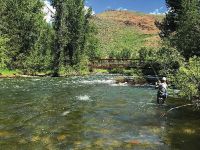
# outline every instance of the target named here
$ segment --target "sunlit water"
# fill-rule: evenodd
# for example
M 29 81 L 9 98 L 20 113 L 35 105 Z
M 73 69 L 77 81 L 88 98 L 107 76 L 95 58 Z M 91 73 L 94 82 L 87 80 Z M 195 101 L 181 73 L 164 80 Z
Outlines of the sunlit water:
M 161 117 L 161 114 L 167 111 L 171 106 L 167 105 L 159 106 L 156 103 L 156 90 L 150 87 L 135 87 L 124 84 L 115 84 L 114 80 L 114 76 L 92 76 L 88 77 L 54 78 L 30 78 L 8 79 L 0 79 L 0 149 L 5 150 L 43 150 L 50 149 L 48 150 L 99 149 L 118 149 L 116 150 L 133 149 L 138 150 L 143 149 L 200 149 L 200 116 L 187 109 L 180 109 L 169 113 L 167 117 Z

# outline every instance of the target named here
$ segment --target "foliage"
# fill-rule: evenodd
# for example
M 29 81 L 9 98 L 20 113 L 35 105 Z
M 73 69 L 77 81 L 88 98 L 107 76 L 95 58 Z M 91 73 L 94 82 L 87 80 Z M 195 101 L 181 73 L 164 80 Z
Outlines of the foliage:
M 80 62 L 81 63 L 79 63 L 75 66 L 74 67 L 77 72 L 82 75 L 87 74 L 89 72 L 88 63 L 89 65 L 88 57 L 85 55 L 81 55 Z
M 128 59 L 132 58 L 132 51 L 128 49 L 123 49 L 118 55 L 118 57 L 124 59 Z
M 0 77 L 1 75 L 6 76 L 12 76 L 22 73 L 18 70 L 14 70 L 4 69 L 0 69 Z
M 180 91 L 180 96 L 185 97 L 191 100 L 197 99 L 193 103 L 199 107 L 200 87 L 200 70 L 199 72 L 200 60 L 199 58 L 200 54 L 200 40 L 199 42 L 200 36 L 200 2 L 197 0 L 176 0 L 178 1 L 170 0 L 166 0 L 167 6 L 169 8 L 169 12 L 166 14 L 166 18 L 161 23 L 157 23 L 157 25 L 161 31 L 160 35 L 165 43 L 163 48 L 158 51 L 158 62 L 162 65 L 160 73 L 166 75 L 170 78 Z
M 131 51 L 131 55 L 137 57 L 138 53 L 137 53 L 139 49 L 145 45 L 151 38 L 157 36 L 154 34 L 146 34 L 140 31 L 137 27 L 133 26 L 128 26 L 111 19 L 104 19 L 96 17 L 95 17 L 91 19 L 91 22 L 95 24 L 97 28 L 98 32 L 99 33 L 95 35 L 99 41 L 99 48 L 102 54 L 102 57 L 117 57 L 117 54 L 126 49 Z M 158 41 L 154 41 L 155 44 Z
M 178 25 L 179 25 L 175 34 L 171 39 L 171 42 L 177 49 L 187 60 L 191 57 L 195 56 L 200 56 L 200 12 L 199 1 L 197 0 L 192 0 L 190 1 L 186 0 L 182 0 L 182 12 L 180 16 L 180 21 Z
M 66 21 L 66 17 L 68 14 L 68 12 L 66 8 L 66 0 L 65 3 L 61 0 L 53 0 L 52 3 L 53 7 L 56 9 L 56 13 L 54 17 L 54 23 L 53 25 L 55 33 L 54 42 L 53 58 L 52 67 L 53 72 L 53 76 L 58 76 L 58 74 L 60 66 L 60 61 L 62 51 L 64 47 L 68 41 L 68 30 L 65 25 Z
M 110 51 L 110 52 L 108 56 L 109 58 L 113 58 L 113 59 L 117 57 L 118 52 L 114 50 Z
M 139 59 L 143 61 L 146 60 L 152 60 L 156 58 L 156 50 L 151 48 L 143 47 L 138 51 L 139 55 Z
M 11 58 L 9 58 L 7 53 L 8 53 L 9 48 L 7 42 L 8 44 L 9 40 L 10 39 L 3 37 L 0 36 L 0 70 L 2 68 L 6 68 L 8 63 L 9 63 L 10 59 Z
M 184 60 L 184 59 L 180 53 L 175 49 L 166 44 L 163 47 L 158 50 L 156 54 L 157 58 L 155 59 L 160 65 L 161 71 L 160 69 L 159 74 L 163 75 L 164 76 L 169 76 L 170 74 L 174 75 L 181 65 L 183 64 Z
M 178 50 L 188 61 L 190 57 L 196 56 L 200 56 L 200 46 L 199 42 L 200 36 L 200 11 L 199 13 L 200 7 L 200 2 L 197 0 L 190 0 L 192 1 L 184 0 L 180 0 L 176 1 L 172 0 L 166 0 L 166 1 L 169 11 L 166 15 L 166 18 L 161 23 L 157 23 L 157 25 L 161 31 L 160 36 L 165 40 L 169 40 L 171 45 L 172 46 Z
M 124 59 L 131 59 L 133 55 L 131 54 L 133 54 L 132 50 L 128 49 L 124 49 L 120 51 L 118 51 L 114 50 L 110 51 L 109 56 L 108 54 L 109 58 Z
M 27 74 L 34 74 L 37 72 L 45 72 L 51 69 L 52 55 L 52 46 L 54 33 L 52 27 L 48 24 L 46 22 L 41 31 L 40 36 L 36 42 L 34 46 L 34 50 L 27 56 L 24 62 L 23 72 Z
M 148 75 L 155 75 L 168 76 L 172 74 L 175 74 L 176 70 L 180 67 L 184 60 L 184 59 L 177 50 L 171 47 L 170 47 L 169 43 L 165 42 L 162 42 L 163 46 L 161 48 L 157 49 L 152 49 L 144 47 L 139 50 L 139 57 L 140 61 L 145 63 L 145 68 L 150 68 L 142 70 L 143 74 Z
M 102 58 L 102 51 L 100 51 L 99 42 L 98 38 L 94 35 L 98 34 L 98 32 L 95 25 L 92 23 L 90 23 L 89 30 L 86 43 L 85 48 L 86 54 L 89 58 L 89 60 L 100 58 Z
M 180 13 L 181 15 L 182 9 L 181 4 L 182 0 L 175 0 L 177 1 L 171 0 L 166 0 L 166 5 L 168 9 L 168 13 L 166 13 L 166 17 L 164 18 L 162 22 L 156 22 L 157 27 L 159 28 L 161 32 L 160 33 L 160 37 L 163 38 L 167 38 L 171 36 L 176 30 L 177 32 L 177 29 L 179 25 L 180 17 Z
M 83 53 L 85 44 L 85 36 L 87 28 L 87 20 L 86 20 L 88 16 L 85 14 L 84 5 L 84 1 L 82 0 L 72 1 L 74 0 L 69 0 L 65 2 L 66 8 L 68 11 L 68 15 L 65 16 L 65 22 L 64 26 L 67 28 L 68 32 L 68 36 L 69 38 L 64 49 L 65 53 L 68 53 L 70 62 L 70 66 L 71 64 L 72 66 L 78 64 L 80 60 L 80 55 Z M 85 26 L 86 28 L 84 28 Z
M 176 84 L 178 89 L 180 89 L 180 95 L 189 99 L 189 100 L 193 100 L 199 96 L 200 96 L 200 90 L 199 86 L 200 82 L 200 67 L 199 69 L 200 63 L 200 58 L 198 57 L 194 57 L 189 60 L 188 64 L 181 66 L 176 75 L 173 79 L 174 79 L 174 83 Z
M 11 59 L 11 67 L 14 68 L 12 67 L 22 68 L 23 66 L 22 64 L 27 55 L 32 51 L 36 41 L 38 39 L 41 27 L 41 22 L 44 21 L 43 18 L 44 17 L 42 11 L 43 3 L 39 0 L 10 0 L 8 1 L 2 1 L 0 2 L 4 5 L 0 11 L 1 20 L 0 23 L 1 24 L 0 29 L 2 35 L 6 35 L 9 39 L 9 48 L 8 55 Z
M 66 66 L 70 65 L 71 67 L 78 66 L 82 66 L 81 61 L 86 59 L 82 59 L 85 55 L 85 53 L 89 55 L 90 58 L 95 57 L 99 54 L 97 53 L 93 55 L 92 52 L 96 50 L 98 46 L 98 41 L 94 39 L 93 38 L 93 33 L 95 33 L 95 29 L 94 28 L 89 22 L 90 16 L 91 18 L 92 9 L 85 10 L 84 5 L 84 0 L 76 0 L 78 1 L 70 0 L 64 1 L 58 0 L 54 0 L 52 4 L 56 8 L 56 12 L 54 24 L 55 35 L 54 54 L 53 64 L 54 76 L 58 76 L 59 68 L 62 66 Z M 77 67 L 81 69 L 83 67 Z

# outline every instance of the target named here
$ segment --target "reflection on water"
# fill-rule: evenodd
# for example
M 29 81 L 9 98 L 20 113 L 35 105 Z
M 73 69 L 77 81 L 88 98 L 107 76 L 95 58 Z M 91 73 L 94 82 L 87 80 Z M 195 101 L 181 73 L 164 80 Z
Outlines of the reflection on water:
M 160 106 L 156 105 L 155 100 L 156 90 L 146 87 L 141 88 L 122 85 L 116 85 L 112 76 L 94 76 L 91 77 L 55 78 L 37 78 L 1 79 L 0 96 L 0 149 L 6 150 L 19 149 L 35 149 L 39 150 L 48 149 L 52 150 L 63 149 L 136 149 L 198 149 L 200 136 L 200 117 L 189 110 L 182 109 L 172 112 L 165 118 L 161 118 L 160 115 L 167 110 L 170 106 Z

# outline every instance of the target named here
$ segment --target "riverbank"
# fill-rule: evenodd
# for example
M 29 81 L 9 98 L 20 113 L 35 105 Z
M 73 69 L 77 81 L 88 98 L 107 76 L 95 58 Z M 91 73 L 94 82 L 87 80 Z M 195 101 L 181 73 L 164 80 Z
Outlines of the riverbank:
M 130 74 L 130 72 L 132 71 L 128 70 L 121 72 L 113 70 L 110 71 L 101 69 L 97 69 L 90 72 L 81 72 L 75 71 L 67 72 L 61 72 L 59 73 L 59 77 L 65 77 L 82 76 L 86 76 L 105 75 L 118 75 L 115 79 L 116 84 L 126 84 L 138 86 L 150 84 L 154 84 L 157 80 L 157 78 L 155 77 L 149 76 L 145 76 L 134 74 L 135 73 Z M 25 78 L 44 77 L 52 77 L 50 73 L 51 72 L 42 73 L 28 74 L 24 74 L 21 72 L 17 70 L 11 71 L 13 70 L 0 70 L 0 78 Z
M 0 78 L 10 78 L 25 77 L 52 77 L 52 73 L 49 71 L 43 72 L 27 73 L 23 73 L 23 71 L 17 70 L 13 70 L 3 69 L 5 70 L 0 69 Z M 75 76 L 79 76 L 90 75 L 90 72 L 86 71 L 78 72 L 80 71 L 71 70 L 73 71 L 63 72 L 65 71 L 60 71 L 59 73 L 59 77 L 64 77 Z

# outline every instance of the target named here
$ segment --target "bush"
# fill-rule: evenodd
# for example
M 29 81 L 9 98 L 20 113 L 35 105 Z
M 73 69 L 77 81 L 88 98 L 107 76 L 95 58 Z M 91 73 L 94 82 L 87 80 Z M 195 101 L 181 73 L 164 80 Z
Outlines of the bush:
M 183 55 L 182 57 L 181 55 L 177 50 L 166 45 L 164 46 L 158 50 L 156 54 L 158 56 L 155 59 L 155 60 L 159 65 L 160 63 L 160 68 L 161 68 L 159 72 L 160 75 L 165 76 L 166 76 L 170 74 L 175 74 L 176 72 L 183 63 L 184 61 Z
M 190 100 L 194 100 L 196 98 L 200 96 L 200 91 L 199 87 L 200 81 L 200 67 L 199 69 L 200 63 L 200 58 L 198 57 L 192 57 L 187 64 L 181 66 L 178 71 L 176 75 L 173 77 L 172 77 L 174 82 L 180 91 L 180 96 L 187 98 Z
M 156 58 L 156 51 L 153 49 L 151 49 L 144 47 L 142 48 L 138 51 L 139 55 L 139 59 L 143 61 L 147 60 L 151 60 Z
M 74 65 L 74 69 L 80 74 L 83 75 L 88 73 L 89 71 L 89 66 L 88 68 L 89 60 L 88 56 L 84 55 L 83 55 L 81 56 L 80 57 L 80 61 L 75 67 Z
M 130 59 L 132 56 L 132 51 L 129 49 L 124 49 L 120 52 L 118 57 L 124 59 Z
M 10 39 L 6 38 L 0 36 L 0 68 L 7 68 L 7 64 L 9 63 L 10 59 L 8 55 L 9 51 L 7 44 L 7 43 L 9 40 Z

